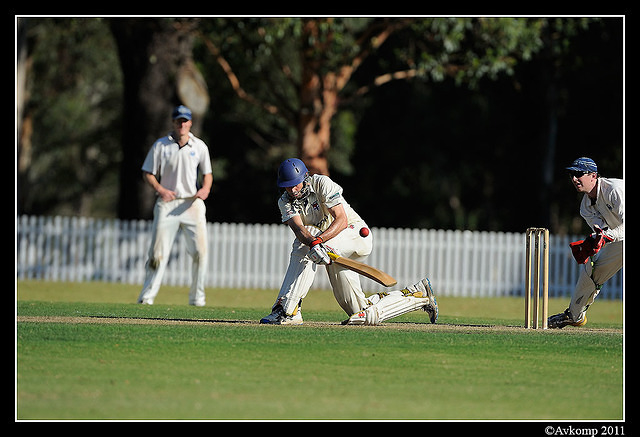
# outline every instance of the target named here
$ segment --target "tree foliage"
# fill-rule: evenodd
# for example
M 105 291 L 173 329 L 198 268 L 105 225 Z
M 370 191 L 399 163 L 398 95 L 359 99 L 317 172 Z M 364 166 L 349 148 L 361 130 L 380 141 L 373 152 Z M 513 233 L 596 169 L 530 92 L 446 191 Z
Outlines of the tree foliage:
M 295 136 L 292 140 L 297 146 L 298 154 L 313 173 L 329 173 L 328 157 L 331 144 L 331 126 L 342 102 L 348 101 L 392 80 L 427 79 L 439 81 L 451 76 L 458 83 L 474 87 L 484 76 L 495 80 L 501 71 L 510 74 L 519 60 L 528 60 L 542 45 L 540 35 L 545 23 L 545 19 L 503 18 L 493 19 L 471 18 L 312 18 L 298 19 L 265 18 L 245 19 L 220 19 L 202 34 L 208 49 L 223 69 L 238 97 L 263 108 L 268 113 L 282 117 Z M 361 86 L 354 86 L 354 76 L 369 60 L 369 82 Z M 251 83 L 251 75 L 260 75 L 260 81 Z M 385 46 L 389 47 L 381 57 L 377 52 Z M 235 70 L 245 72 L 242 78 Z
M 118 197 L 109 192 L 114 184 L 114 174 L 121 150 L 119 141 L 112 136 L 118 131 L 122 86 L 122 76 L 108 29 L 98 20 L 68 19 L 42 19 L 30 18 L 26 28 L 28 44 L 31 48 L 28 55 L 29 68 L 26 83 L 27 97 L 22 118 L 28 122 L 19 143 L 19 209 L 36 213 L 59 212 L 87 214 L 112 214 L 95 201 L 98 196 L 111 208 Z

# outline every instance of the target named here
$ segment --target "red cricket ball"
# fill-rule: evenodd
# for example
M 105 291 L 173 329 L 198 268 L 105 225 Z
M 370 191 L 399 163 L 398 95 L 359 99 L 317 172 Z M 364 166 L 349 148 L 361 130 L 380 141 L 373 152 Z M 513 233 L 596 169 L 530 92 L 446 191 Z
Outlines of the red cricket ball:
M 366 227 L 362 227 L 359 232 L 360 236 L 362 237 L 366 237 L 368 236 L 370 232 L 368 228 Z

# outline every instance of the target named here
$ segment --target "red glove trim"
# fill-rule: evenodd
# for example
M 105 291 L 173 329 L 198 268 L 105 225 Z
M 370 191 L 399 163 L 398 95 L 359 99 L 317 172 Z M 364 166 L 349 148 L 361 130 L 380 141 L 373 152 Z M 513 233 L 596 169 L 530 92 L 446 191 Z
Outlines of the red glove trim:
M 315 238 L 309 245 L 310 248 L 314 247 L 315 245 L 323 243 L 323 239 L 319 236 Z

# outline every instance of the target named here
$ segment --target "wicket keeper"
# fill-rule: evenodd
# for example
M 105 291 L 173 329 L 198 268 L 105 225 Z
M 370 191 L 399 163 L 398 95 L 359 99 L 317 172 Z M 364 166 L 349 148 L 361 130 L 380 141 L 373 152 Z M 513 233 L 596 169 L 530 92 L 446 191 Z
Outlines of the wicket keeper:
M 624 214 L 624 183 L 622 179 L 606 178 L 600 176 L 595 161 L 586 157 L 577 158 L 567 169 L 576 191 L 584 194 L 580 207 L 580 213 L 593 232 L 583 240 L 571 243 L 572 254 L 578 263 L 583 265 L 569 307 L 562 313 L 548 317 L 548 328 L 562 328 L 568 325 L 575 326 L 583 326 L 587 323 L 586 311 L 598 295 L 603 284 L 620 270 L 623 264 Z

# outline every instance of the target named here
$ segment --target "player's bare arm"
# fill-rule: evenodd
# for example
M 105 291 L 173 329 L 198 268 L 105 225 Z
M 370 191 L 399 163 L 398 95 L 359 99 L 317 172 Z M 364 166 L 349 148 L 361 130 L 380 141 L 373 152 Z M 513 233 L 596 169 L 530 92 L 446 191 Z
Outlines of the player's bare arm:
M 325 242 L 329 240 L 337 235 L 346 228 L 348 223 L 346 213 L 343 206 L 340 204 L 329 209 L 330 212 L 334 219 L 330 226 L 322 233 L 318 236 Z M 312 235 L 304 225 L 300 216 L 294 216 L 286 222 L 292 230 L 299 241 L 306 245 L 311 246 L 309 245 L 319 237 Z
M 325 242 L 336 236 L 345 229 L 347 228 L 348 222 L 346 213 L 342 203 L 335 206 L 328 209 L 330 213 L 334 219 L 330 226 L 322 233 L 318 236 Z
M 156 177 L 153 173 L 143 172 L 143 177 L 146 182 L 156 191 L 163 201 L 167 202 L 175 199 L 176 193 L 163 187 L 159 182 Z
M 305 227 L 300 216 L 294 216 L 286 222 L 293 232 L 298 240 L 303 244 L 310 245 L 315 238 Z
M 212 185 L 213 178 L 211 173 L 203 175 L 203 187 L 199 189 L 197 193 L 196 192 L 196 197 L 205 200 L 207 199 L 210 193 Z

